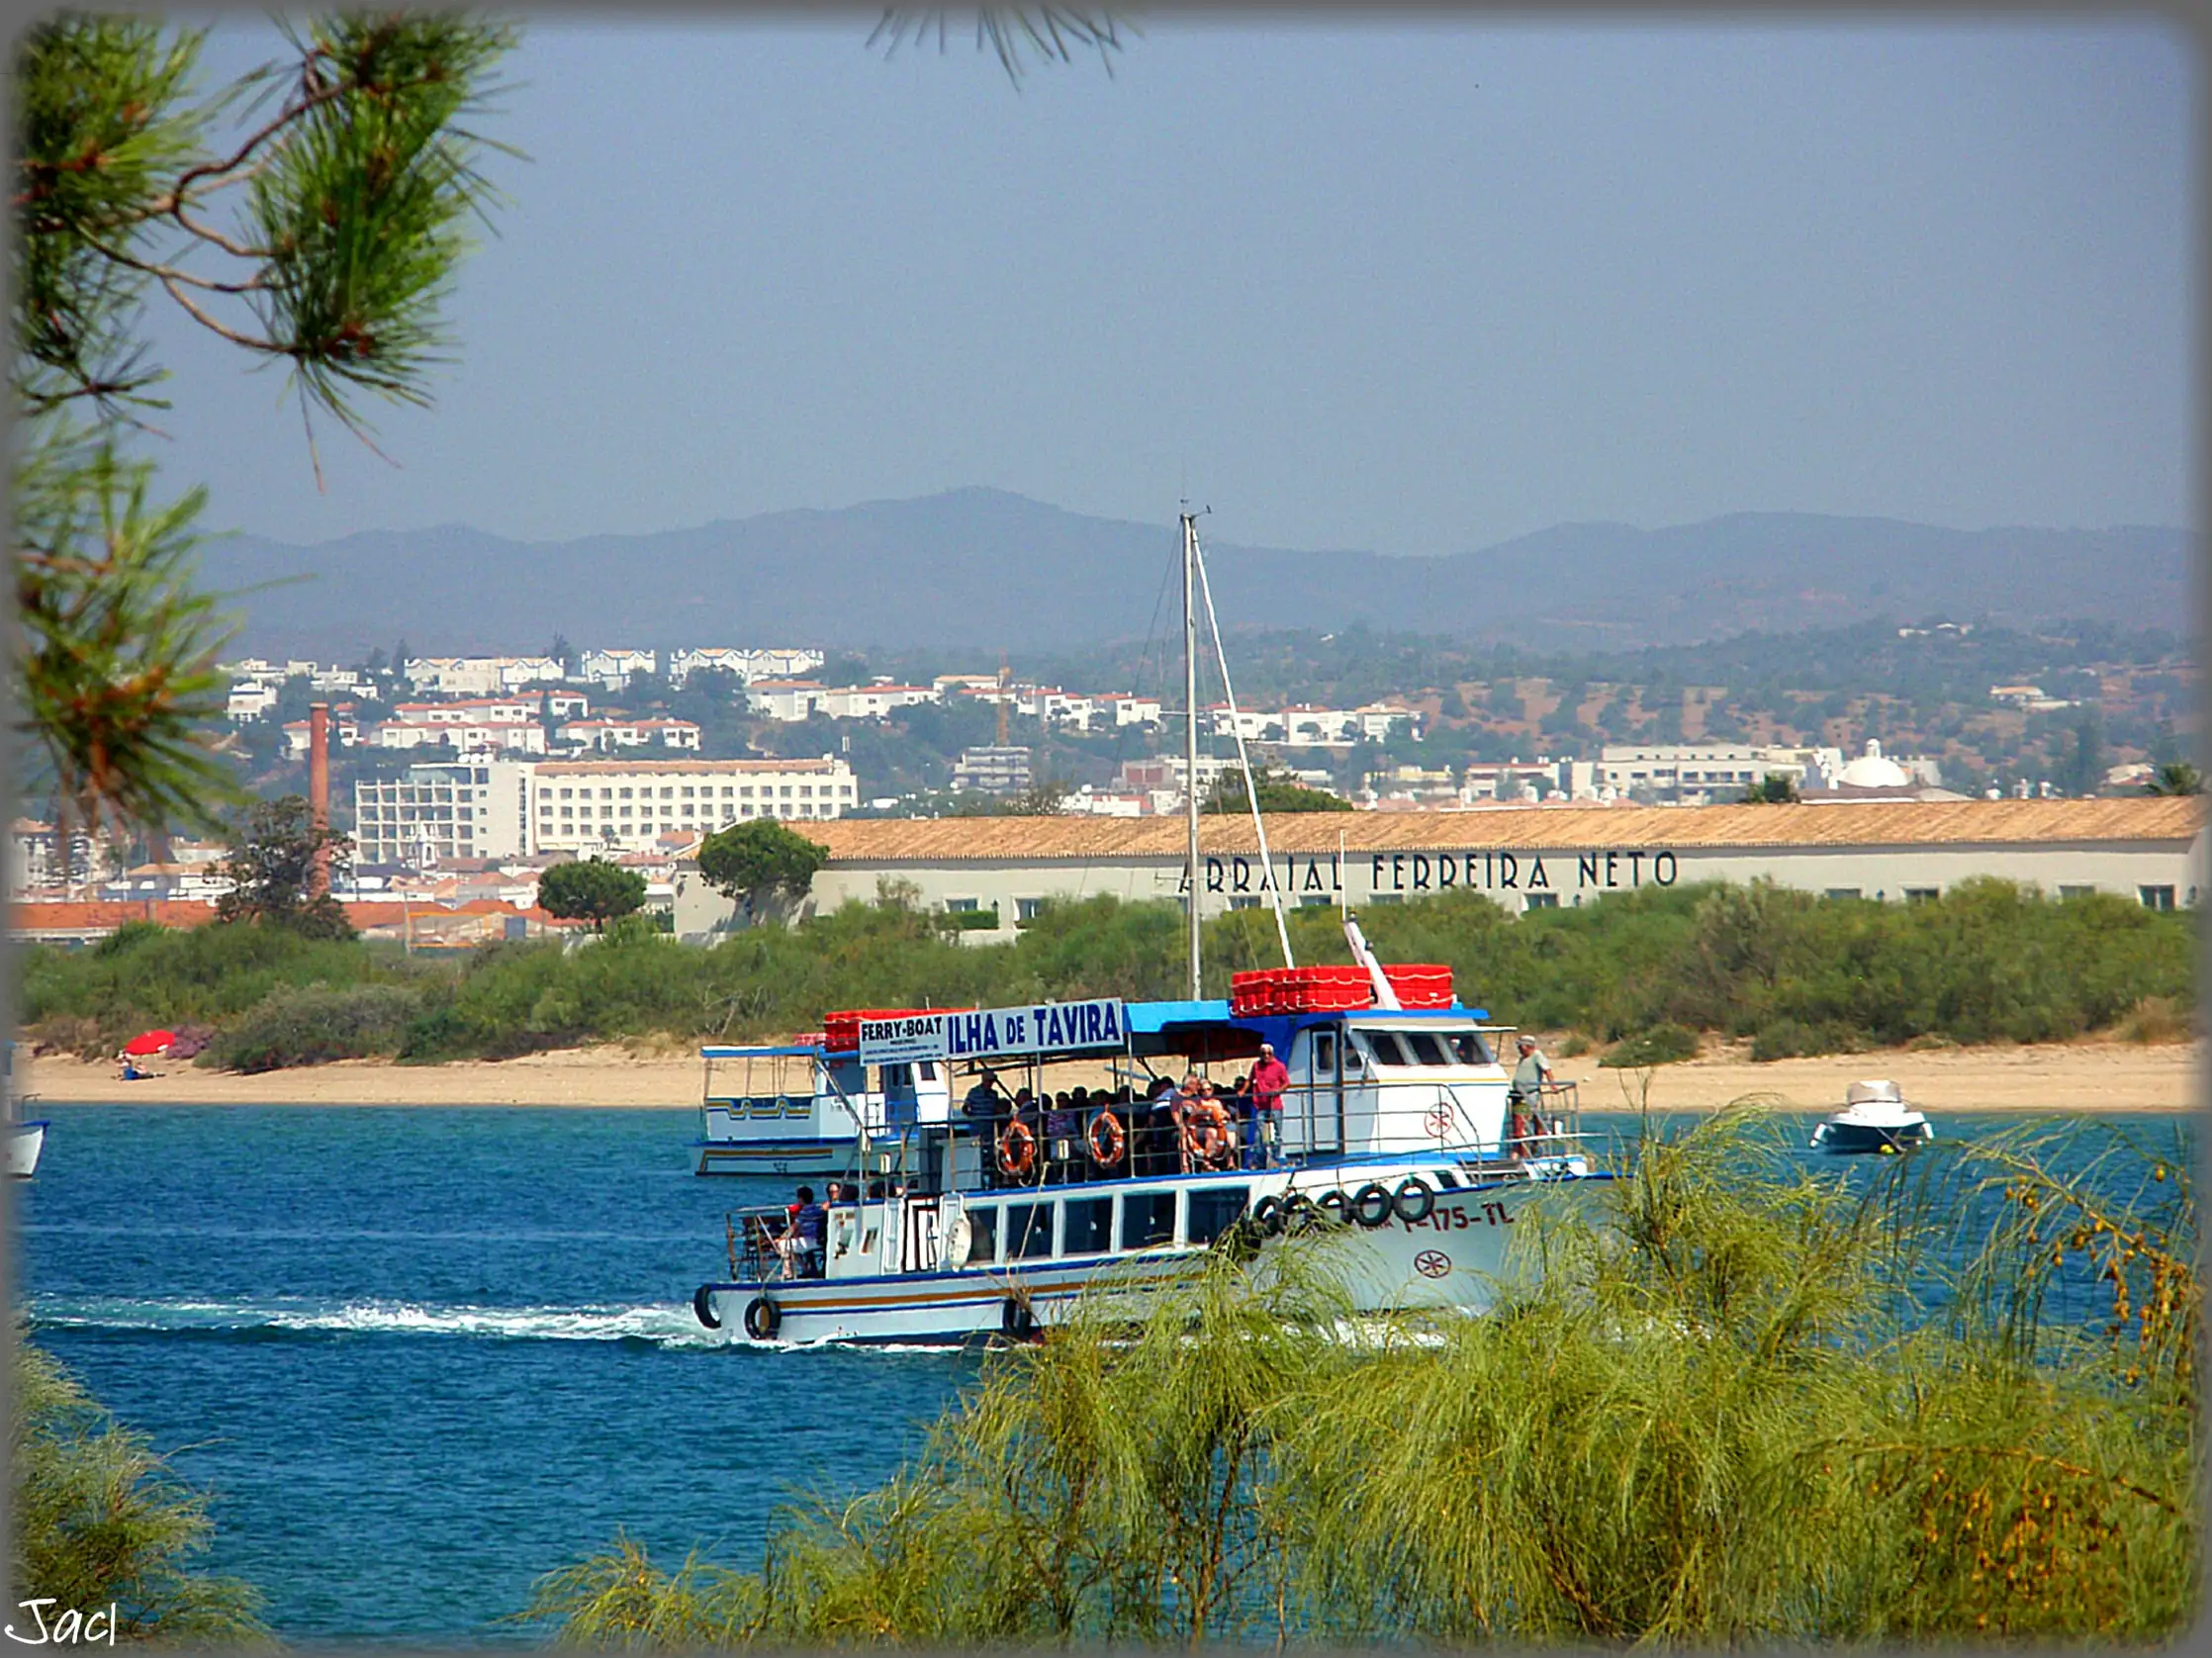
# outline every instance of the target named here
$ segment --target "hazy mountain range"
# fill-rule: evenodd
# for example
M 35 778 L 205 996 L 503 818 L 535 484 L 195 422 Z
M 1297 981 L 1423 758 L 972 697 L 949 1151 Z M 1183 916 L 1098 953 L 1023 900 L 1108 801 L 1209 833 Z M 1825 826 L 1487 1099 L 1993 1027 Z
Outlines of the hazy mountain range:
M 303 548 L 245 536 L 212 543 L 202 565 L 209 584 L 238 593 L 248 649 L 353 661 L 405 638 L 417 654 L 539 650 L 558 632 L 582 646 L 742 645 L 1068 647 L 1175 627 L 1177 528 L 1084 516 L 995 490 L 966 489 L 921 499 L 768 514 L 682 530 L 522 544 L 460 526 L 355 535 Z M 1439 557 L 1390 556 L 1367 550 L 1288 551 L 1206 541 L 1208 567 L 1225 629 L 1370 625 L 1595 648 L 1687 643 L 1751 630 L 1785 631 L 1880 618 L 2090 619 L 2188 631 L 2194 535 L 2171 527 L 1955 530 L 1888 519 L 1746 512 L 1657 531 L 1611 523 L 1565 524 L 1491 547 Z

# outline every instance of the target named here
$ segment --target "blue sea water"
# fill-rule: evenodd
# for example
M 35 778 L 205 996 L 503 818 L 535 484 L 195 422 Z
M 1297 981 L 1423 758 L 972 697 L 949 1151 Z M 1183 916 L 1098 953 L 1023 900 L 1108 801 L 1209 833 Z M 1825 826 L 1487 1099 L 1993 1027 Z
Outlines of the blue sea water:
M 544 1631 L 513 1622 L 536 1575 L 605 1545 L 621 1527 L 671 1565 L 692 1546 L 725 1564 L 756 1564 L 773 1509 L 799 1489 L 856 1490 L 887 1476 L 979 1363 L 960 1350 L 850 1348 L 765 1350 L 695 1325 L 688 1300 L 700 1279 L 720 1275 L 726 1210 L 786 1196 L 787 1182 L 694 1177 L 686 1151 L 697 1123 L 691 1111 L 151 1106 L 49 1106 L 52 1127 L 38 1178 L 15 1188 L 18 1293 L 40 1341 L 215 1499 L 212 1567 L 247 1578 L 268 1595 L 267 1618 L 286 1640 L 475 1644 L 532 1641 Z M 2194 1125 L 2166 1118 L 2132 1126 L 2165 1147 Z M 1830 1162 L 1838 1178 L 1865 1179 L 1883 1158 Z M 1987 1134 L 1997 1120 L 1951 1119 L 1943 1133 Z

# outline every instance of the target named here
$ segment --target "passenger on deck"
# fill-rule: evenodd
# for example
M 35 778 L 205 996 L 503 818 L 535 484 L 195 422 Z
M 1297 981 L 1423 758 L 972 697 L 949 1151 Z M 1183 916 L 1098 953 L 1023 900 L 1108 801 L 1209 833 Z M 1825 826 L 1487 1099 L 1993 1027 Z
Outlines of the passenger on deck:
M 1080 1118 L 1068 1091 L 1062 1090 L 1050 1098 L 1045 1110 L 1043 1143 L 1046 1160 L 1045 1182 L 1052 1184 L 1065 1183 L 1073 1156 Z
M 1194 1166 L 1210 1170 L 1224 1169 L 1235 1166 L 1236 1147 L 1233 1120 L 1229 1111 L 1217 1095 L 1211 1082 L 1200 1079 L 1196 1100 L 1186 1105 L 1185 1118 L 1190 1134 L 1190 1146 Z
M 1276 1056 L 1271 1044 L 1262 1043 L 1259 1061 L 1251 1074 L 1253 1121 L 1256 1137 L 1256 1166 L 1272 1166 L 1279 1158 L 1282 1101 L 1290 1080 L 1288 1068 Z
M 1544 1086 L 1554 1080 L 1548 1058 L 1542 1055 L 1533 1036 L 1522 1034 L 1517 1040 L 1519 1059 L 1509 1089 L 1508 1102 L 1512 1113 L 1510 1152 L 1524 1154 L 1538 1149 L 1532 1142 L 1545 1131 L 1540 1109 Z
M 797 1190 L 798 1206 L 791 1217 L 790 1234 L 794 1244 L 790 1258 L 796 1266 L 795 1276 L 817 1278 L 824 1275 L 824 1209 L 815 1201 L 811 1187 L 801 1185 Z
M 1143 1123 L 1145 1149 L 1142 1165 L 1135 1171 L 1144 1174 L 1170 1172 L 1177 1164 L 1180 1128 L 1175 1085 L 1163 1075 L 1154 1079 Z
M 998 1085 L 997 1072 L 985 1067 L 976 1083 L 964 1098 L 962 1114 L 977 1132 L 990 1133 L 995 1127 L 996 1121 L 1006 1110 L 1007 1102 Z

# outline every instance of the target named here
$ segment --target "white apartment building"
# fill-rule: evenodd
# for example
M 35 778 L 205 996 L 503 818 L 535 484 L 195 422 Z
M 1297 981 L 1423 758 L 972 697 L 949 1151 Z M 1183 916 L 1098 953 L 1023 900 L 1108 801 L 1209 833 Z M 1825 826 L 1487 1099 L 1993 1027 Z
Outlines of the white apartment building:
M 1282 714 L 1283 725 L 1282 744 L 1293 747 L 1324 746 L 1349 746 L 1357 740 L 1359 732 L 1358 716 L 1354 711 L 1300 704 L 1287 707 Z
M 714 647 L 672 650 L 669 657 L 668 678 L 677 684 L 693 671 L 729 672 L 747 684 L 763 678 L 797 678 L 823 665 L 827 658 L 821 650 L 802 648 L 742 648 Z
M 557 734 L 561 742 L 580 744 L 604 752 L 652 748 L 695 751 L 699 748 L 701 729 L 695 722 L 665 718 L 623 719 L 601 718 L 571 721 L 559 726 Z
M 337 747 L 353 747 L 362 741 L 362 733 L 353 704 L 344 704 L 331 708 L 328 723 L 328 740 Z M 283 729 L 287 759 L 298 760 L 308 757 L 311 747 L 312 722 L 308 720 L 286 721 Z
M 428 725 L 533 721 L 538 717 L 539 705 L 537 697 L 470 697 L 434 702 L 410 701 L 396 704 L 392 710 L 398 723 Z
M 973 790 L 994 794 L 1013 794 L 1031 787 L 1034 782 L 1032 749 L 1024 746 L 983 746 L 964 749 L 952 769 L 951 783 L 956 790 Z
M 858 804 L 856 777 L 844 761 L 826 755 L 818 759 L 732 761 L 656 761 L 638 760 L 551 761 L 534 766 L 534 811 L 530 850 L 536 853 L 648 849 L 662 835 L 683 830 L 709 831 L 756 818 L 822 820 L 838 817 Z
M 581 657 L 581 679 L 615 689 L 624 687 L 633 673 L 656 674 L 659 670 L 659 654 L 653 650 L 610 649 L 586 651 Z
M 1600 792 L 1686 804 L 1704 804 L 1732 799 L 1770 775 L 1781 775 L 1799 786 L 1817 786 L 1822 778 L 1838 776 L 1844 770 L 1841 750 L 1833 747 L 1795 747 L 1712 743 L 1705 744 L 1607 745 L 1602 748 L 1597 777 Z
M 832 689 L 822 691 L 816 705 L 822 713 L 834 718 L 884 718 L 900 707 L 936 701 L 936 693 L 930 688 L 876 683 L 872 685 Z
M 274 708 L 279 698 L 279 683 L 241 680 L 232 685 L 228 697 L 226 713 L 230 723 L 241 724 L 259 720 Z
M 767 717 L 789 723 L 802 722 L 820 708 L 827 691 L 817 681 L 780 679 L 755 681 L 747 689 L 747 702 L 752 710 Z
M 559 660 L 543 656 L 502 656 L 408 659 L 401 673 L 415 690 L 464 696 L 495 696 L 532 685 L 559 683 L 566 675 Z
M 534 719 L 524 721 L 478 718 L 429 722 L 391 720 L 373 726 L 367 739 L 375 747 L 401 751 L 444 747 L 465 755 L 542 755 L 548 750 L 544 727 Z
M 397 779 L 355 783 L 355 866 L 395 864 L 433 869 L 440 860 L 524 857 L 530 850 L 527 805 L 530 764 L 477 759 L 414 763 Z
M 1212 703 L 1206 711 L 1215 734 L 1227 737 L 1241 734 L 1247 742 L 1279 739 L 1283 733 L 1282 714 L 1249 709 L 1237 709 L 1233 713 L 1228 703 Z
M 1158 725 L 1163 719 L 1162 699 L 1127 693 L 1106 693 L 1093 698 L 1099 720 L 1116 728 L 1138 725 Z

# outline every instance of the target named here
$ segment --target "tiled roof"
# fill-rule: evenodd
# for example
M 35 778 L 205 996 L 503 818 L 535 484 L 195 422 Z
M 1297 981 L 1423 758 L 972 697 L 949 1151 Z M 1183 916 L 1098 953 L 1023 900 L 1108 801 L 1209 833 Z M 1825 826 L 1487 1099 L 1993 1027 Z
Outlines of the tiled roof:
M 1778 848 L 1827 846 L 1999 845 L 2128 841 L 2186 841 L 2205 825 L 2202 797 L 2147 797 L 2118 799 L 1635 807 L 1279 814 L 1266 818 L 1270 848 L 1277 853 L 1334 853 L 1340 842 L 1348 853 L 1422 849 Z M 861 863 L 1179 858 L 1185 846 L 1185 820 L 1177 815 L 1133 819 L 1084 816 L 801 821 L 786 825 L 827 848 L 833 861 Z M 1248 816 L 1206 816 L 1201 823 L 1202 851 L 1252 854 L 1257 847 Z
M 700 774 L 820 773 L 833 771 L 836 761 L 817 758 L 766 760 L 699 760 L 656 761 L 614 759 L 596 761 L 539 762 L 535 769 L 538 777 L 604 776 L 639 773 L 662 774 Z

